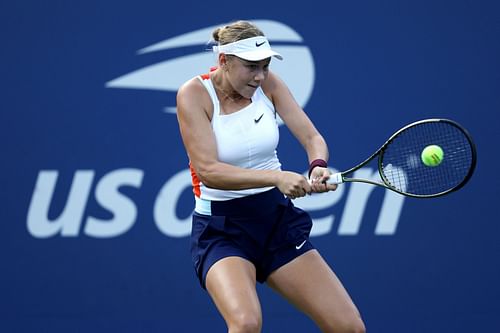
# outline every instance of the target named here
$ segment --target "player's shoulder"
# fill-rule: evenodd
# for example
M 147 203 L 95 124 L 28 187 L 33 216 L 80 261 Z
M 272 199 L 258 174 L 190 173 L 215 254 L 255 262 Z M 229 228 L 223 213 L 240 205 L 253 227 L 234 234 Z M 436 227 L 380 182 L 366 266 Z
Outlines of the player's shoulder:
M 190 113 L 192 112 L 197 113 L 200 109 L 204 110 L 208 114 L 212 104 L 210 96 L 206 88 L 203 84 L 201 80 L 206 79 L 202 76 L 196 76 L 182 84 L 177 93 L 177 112 L 183 114 L 187 112 Z
M 206 90 L 202 83 L 200 79 L 200 76 L 196 76 L 187 81 L 180 86 L 177 93 L 178 97 L 182 97 L 184 96 L 189 98 L 190 97 L 195 96 Z
M 178 90 L 177 95 L 177 99 L 178 103 L 187 103 L 191 104 L 192 103 L 203 104 L 209 101 L 210 97 L 207 90 L 202 81 L 206 79 L 202 76 L 196 76 L 187 81 L 183 84 L 181 86 Z

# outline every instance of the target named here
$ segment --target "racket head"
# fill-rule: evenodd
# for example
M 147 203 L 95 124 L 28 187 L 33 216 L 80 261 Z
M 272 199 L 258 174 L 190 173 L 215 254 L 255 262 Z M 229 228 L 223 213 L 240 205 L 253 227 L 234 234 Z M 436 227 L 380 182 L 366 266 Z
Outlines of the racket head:
M 392 190 L 404 195 L 420 198 L 428 198 L 440 196 L 457 190 L 465 185 L 471 177 L 475 169 L 477 157 L 475 145 L 468 131 L 456 122 L 448 119 L 426 119 L 408 125 L 396 132 L 380 149 L 378 159 L 378 167 L 380 176 L 385 185 Z M 423 149 L 430 145 L 437 145 L 441 147 L 444 153 L 443 161 L 436 166 L 428 166 L 423 163 L 421 156 Z

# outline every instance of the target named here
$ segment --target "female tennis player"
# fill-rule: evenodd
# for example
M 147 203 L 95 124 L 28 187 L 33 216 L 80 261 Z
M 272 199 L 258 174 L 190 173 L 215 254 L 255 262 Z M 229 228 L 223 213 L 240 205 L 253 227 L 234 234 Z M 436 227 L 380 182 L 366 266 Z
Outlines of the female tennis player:
M 327 167 L 328 149 L 324 140 L 278 76 L 269 70 L 271 58 L 282 59 L 281 55 L 273 50 L 263 33 L 250 22 L 240 21 L 214 30 L 213 37 L 217 44 L 213 49 L 218 55 L 218 66 L 209 73 L 191 79 L 180 88 L 177 96 L 178 120 L 183 141 L 189 157 L 195 202 L 191 240 L 192 259 L 201 286 L 207 290 L 225 321 L 229 332 L 261 332 L 262 315 L 255 282 L 264 282 L 311 318 L 323 332 L 365 332 L 364 324 L 356 307 L 339 280 L 308 239 L 313 222 L 307 213 L 295 207 L 290 200 L 315 192 L 335 191 L 336 185 L 325 183 L 330 174 Z M 303 146 L 310 162 L 309 173 L 310 180 L 298 173 L 282 170 L 276 151 L 279 137 L 276 113 L 281 117 L 286 125 Z

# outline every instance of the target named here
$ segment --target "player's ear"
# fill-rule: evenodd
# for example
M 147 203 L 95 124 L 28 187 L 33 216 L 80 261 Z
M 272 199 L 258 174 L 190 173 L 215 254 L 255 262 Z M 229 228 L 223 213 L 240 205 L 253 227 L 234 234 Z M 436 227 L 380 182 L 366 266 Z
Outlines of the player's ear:
M 224 70 L 227 70 L 227 58 L 226 54 L 222 53 L 221 52 L 218 56 L 218 59 L 219 67 Z

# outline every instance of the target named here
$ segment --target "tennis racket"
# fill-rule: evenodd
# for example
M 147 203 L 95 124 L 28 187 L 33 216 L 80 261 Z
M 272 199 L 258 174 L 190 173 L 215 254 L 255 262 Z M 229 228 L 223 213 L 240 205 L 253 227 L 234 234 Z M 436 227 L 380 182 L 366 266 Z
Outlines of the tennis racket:
M 476 148 L 470 135 L 462 126 L 452 120 L 444 119 L 426 119 L 409 124 L 396 132 L 370 157 L 358 165 L 346 171 L 332 174 L 327 182 L 337 184 L 348 182 L 361 182 L 381 186 L 406 196 L 420 198 L 428 198 L 441 196 L 457 190 L 464 186 L 472 176 L 476 163 Z M 380 180 L 351 178 L 355 171 L 376 159 L 377 161 Z M 422 151 L 430 145 L 437 145 L 442 149 L 443 155 L 439 164 L 432 166 L 427 165 L 423 162 Z

